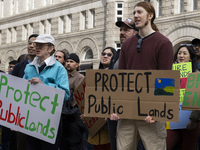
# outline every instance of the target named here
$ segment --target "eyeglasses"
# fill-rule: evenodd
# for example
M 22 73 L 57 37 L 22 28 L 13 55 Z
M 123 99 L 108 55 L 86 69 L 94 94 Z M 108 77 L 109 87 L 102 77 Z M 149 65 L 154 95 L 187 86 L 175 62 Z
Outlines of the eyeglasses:
M 200 45 L 191 45 L 194 47 L 199 47 L 200 49 Z
M 140 38 L 138 41 L 138 44 L 136 48 L 137 48 L 137 52 L 140 52 L 142 40 L 144 39 Z
M 8 68 L 14 68 L 16 66 L 8 66 Z
M 108 55 L 106 56 L 110 57 L 112 56 L 112 53 L 108 53 L 102 52 L 102 56 Z
M 34 43 L 30 41 L 30 42 L 27 43 L 30 45 L 34 44 L 32 45 L 35 47 L 36 47 L 36 43 Z
M 38 43 L 36 43 L 36 47 L 43 48 L 41 47 L 48 46 L 52 46 L 50 44 Z

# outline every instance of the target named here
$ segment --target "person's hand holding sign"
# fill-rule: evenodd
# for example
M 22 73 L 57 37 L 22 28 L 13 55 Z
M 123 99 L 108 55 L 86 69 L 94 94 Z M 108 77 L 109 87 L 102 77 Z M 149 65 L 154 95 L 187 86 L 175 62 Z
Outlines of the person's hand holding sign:
M 146 122 L 149 123 L 155 123 L 157 121 L 153 120 L 154 119 L 150 116 L 147 116 L 145 119 Z
M 82 115 L 81 113 L 80 118 L 83 122 L 84 124 L 85 122 L 85 118 L 83 113 Z
M 112 113 L 114 114 L 111 114 L 110 120 L 118 121 L 120 118 L 116 113 Z
M 149 123 L 156 123 L 158 121 L 152 120 L 154 119 L 150 116 L 147 116 L 145 119 L 146 122 Z M 159 123 L 161 123 L 160 120 Z
M 35 84 L 39 83 L 43 84 L 43 82 L 38 78 L 33 78 L 29 80 L 28 80 L 31 84 Z

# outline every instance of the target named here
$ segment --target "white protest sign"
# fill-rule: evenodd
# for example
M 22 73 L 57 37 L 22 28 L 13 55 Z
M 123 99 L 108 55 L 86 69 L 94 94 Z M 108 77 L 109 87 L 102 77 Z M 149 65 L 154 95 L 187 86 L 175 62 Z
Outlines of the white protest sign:
M 27 80 L 16 77 L 2 73 L 0 73 L 0 124 L 9 128 L 17 130 L 26 134 L 45 141 L 54 144 L 57 136 L 58 129 L 60 118 L 64 97 L 65 92 L 62 90 L 54 88 L 44 85 L 40 84 L 32 85 Z

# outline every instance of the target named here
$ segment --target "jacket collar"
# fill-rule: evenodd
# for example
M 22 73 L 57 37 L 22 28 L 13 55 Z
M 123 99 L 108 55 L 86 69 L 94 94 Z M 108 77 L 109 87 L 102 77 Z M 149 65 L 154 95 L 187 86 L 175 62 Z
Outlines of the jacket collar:
M 49 59 L 47 62 L 45 61 L 47 67 L 48 66 L 53 66 L 51 65 L 55 64 L 56 59 L 55 58 L 54 56 L 51 56 L 45 60 Z M 32 62 L 31 61 L 30 65 L 38 66 L 40 64 L 38 63 L 39 57 L 36 56 Z

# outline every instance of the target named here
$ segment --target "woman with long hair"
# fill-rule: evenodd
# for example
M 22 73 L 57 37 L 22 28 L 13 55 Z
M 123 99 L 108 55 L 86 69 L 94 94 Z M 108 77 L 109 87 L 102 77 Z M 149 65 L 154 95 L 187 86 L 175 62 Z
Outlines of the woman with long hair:
M 116 53 L 116 50 L 114 48 L 110 47 L 106 47 L 102 52 L 101 54 L 101 58 L 99 66 L 99 69 L 108 69 L 112 56 Z
M 192 111 L 192 112 L 189 118 L 190 120 L 190 121 L 185 129 L 181 129 L 167 130 L 167 136 L 166 140 L 167 144 L 167 150 L 172 150 L 180 141 L 181 143 L 182 150 L 194 150 L 199 136 L 200 134 L 200 123 L 197 121 L 200 121 L 200 111 Z M 196 72 L 197 70 L 196 60 L 197 60 L 195 51 L 194 50 L 192 46 L 185 45 L 181 45 L 178 49 L 174 56 L 174 62 L 177 63 L 182 63 L 191 62 L 192 64 L 192 72 Z
M 88 141 L 89 143 L 93 145 L 94 150 L 109 150 L 111 149 L 110 144 L 109 134 L 107 124 L 106 124 L 94 135 L 96 136 L 92 137 L 89 134 Z M 101 57 L 99 67 L 99 69 L 108 69 L 112 56 L 116 53 L 116 50 L 114 48 L 110 47 L 106 47 L 105 50 L 104 48 L 101 54 Z M 81 118 L 84 122 L 84 114 L 83 115 L 82 113 Z

